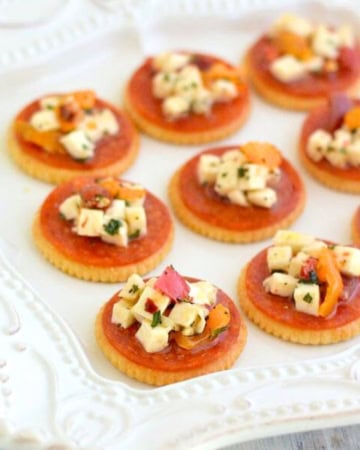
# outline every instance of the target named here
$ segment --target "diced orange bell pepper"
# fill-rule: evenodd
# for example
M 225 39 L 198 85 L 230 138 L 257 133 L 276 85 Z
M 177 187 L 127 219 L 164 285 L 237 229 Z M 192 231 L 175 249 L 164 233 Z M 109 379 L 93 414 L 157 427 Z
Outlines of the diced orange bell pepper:
M 281 163 L 282 159 L 281 153 L 272 145 L 267 143 L 253 142 L 249 142 L 241 147 L 241 151 L 246 155 L 248 161 L 255 164 L 259 164 L 267 166 L 270 169 L 274 169 L 278 167 Z
M 229 324 L 230 320 L 230 313 L 229 309 L 220 303 L 210 310 L 206 325 L 204 330 L 202 334 L 190 336 L 186 336 L 179 332 L 174 333 L 174 338 L 178 346 L 185 349 L 191 349 L 204 342 L 212 338 L 216 337 L 219 332 L 224 331 Z
M 209 87 L 213 81 L 220 79 L 224 79 L 233 82 L 237 87 L 239 91 L 244 88 L 244 84 L 240 75 L 240 73 L 238 69 L 227 67 L 222 64 L 218 63 L 213 65 L 209 70 L 202 72 L 202 76 L 205 87 Z
M 28 122 L 22 121 L 15 121 L 15 132 L 20 134 L 23 139 L 28 142 L 38 145 L 42 149 L 50 153 L 58 153 L 65 154 L 66 150 L 65 149 L 60 142 L 60 139 L 62 135 L 59 131 L 55 130 L 45 131 L 39 131 L 32 127 Z
M 326 318 L 334 309 L 343 290 L 343 281 L 339 270 L 337 264 L 334 253 L 328 248 L 323 248 L 319 254 L 317 266 L 316 268 L 318 277 L 321 282 L 326 282 L 327 284 L 325 298 L 319 308 L 319 315 Z
M 119 181 L 113 178 L 109 177 L 109 178 L 102 179 L 98 181 L 98 185 L 99 184 L 104 188 L 111 194 L 113 198 L 116 198 L 118 194 L 119 186 Z
M 83 90 L 81 91 L 77 91 L 71 94 L 74 98 L 81 108 L 87 110 L 87 109 L 91 109 L 94 107 L 96 96 L 95 97 L 95 92 L 91 90 Z
M 345 125 L 351 130 L 358 128 L 360 128 L 360 106 L 358 106 L 351 109 L 345 114 L 344 121 Z
M 142 188 L 132 188 L 120 185 L 119 186 L 117 194 L 117 197 L 129 201 L 136 200 L 143 197 L 145 194 L 145 190 Z
M 295 57 L 302 60 L 307 60 L 313 58 L 313 53 L 311 49 L 310 44 L 305 38 L 289 31 L 283 30 L 276 34 L 274 38 L 275 44 L 281 53 L 293 55 Z

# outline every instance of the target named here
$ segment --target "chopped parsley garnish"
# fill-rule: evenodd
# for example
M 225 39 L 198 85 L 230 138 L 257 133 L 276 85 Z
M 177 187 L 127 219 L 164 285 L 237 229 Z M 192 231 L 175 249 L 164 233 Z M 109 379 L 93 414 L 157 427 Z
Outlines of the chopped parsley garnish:
M 248 169 L 243 167 L 239 167 L 238 170 L 238 177 L 242 178 L 243 176 L 244 178 L 247 173 Z
M 223 178 L 227 177 L 228 173 L 227 172 L 223 172 L 221 175 L 222 179 Z
M 87 150 L 89 148 L 87 144 L 82 144 L 82 148 L 85 150 Z
M 221 327 L 216 329 L 211 332 L 211 338 L 214 339 L 220 335 L 220 334 L 228 329 L 228 326 L 223 326 L 225 327 Z
M 165 79 L 163 80 L 167 82 L 170 81 L 170 75 L 167 73 L 165 73 L 163 78 Z
M 328 248 L 331 250 L 333 250 L 335 248 L 335 244 L 328 244 Z
M 304 301 L 309 304 L 312 303 L 313 298 L 308 292 L 303 298 Z
M 60 212 L 59 211 L 59 215 L 61 219 L 66 220 L 67 220 L 64 214 Z
M 130 201 L 126 200 L 125 201 L 125 206 L 130 206 L 131 205 Z
M 156 311 L 153 315 L 152 321 L 151 323 L 151 327 L 153 328 L 160 324 L 161 324 L 161 314 L 160 310 L 158 311 Z
M 130 289 L 129 288 L 129 293 L 131 294 L 135 294 L 137 291 L 138 293 L 139 287 L 135 284 L 134 283 Z
M 140 235 L 140 229 L 137 229 L 135 232 L 129 235 L 129 238 L 132 239 L 138 238 Z
M 119 229 L 122 225 L 120 221 L 115 219 L 111 219 L 108 223 L 104 225 L 104 229 L 109 235 L 113 236 L 117 233 Z
M 48 105 L 47 104 L 46 109 L 50 110 L 54 110 L 54 107 L 52 105 Z

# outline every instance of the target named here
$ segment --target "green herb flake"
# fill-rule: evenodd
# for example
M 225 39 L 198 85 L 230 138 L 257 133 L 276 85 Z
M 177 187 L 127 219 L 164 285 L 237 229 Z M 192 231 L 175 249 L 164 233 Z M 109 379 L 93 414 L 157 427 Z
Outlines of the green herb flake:
M 154 328 L 158 325 L 161 324 L 161 314 L 160 310 L 158 311 L 156 311 L 153 315 L 152 321 L 151 323 L 151 327 Z
M 222 178 L 226 178 L 228 174 L 229 173 L 225 172 L 221 174 L 221 176 Z
M 238 177 L 241 177 L 239 178 L 245 177 L 245 176 L 248 171 L 248 169 L 244 167 L 239 167 L 238 170 Z
M 46 109 L 50 110 L 54 110 L 54 107 L 52 105 L 48 105 L 47 104 Z
M 134 233 L 130 234 L 129 237 L 131 239 L 135 239 L 139 237 L 140 235 L 140 229 L 137 229 Z
M 82 148 L 85 150 L 89 149 L 88 148 L 88 145 L 86 144 L 82 144 Z
M 303 298 L 304 301 L 309 304 L 312 303 L 313 298 L 308 292 Z
M 221 327 L 214 330 L 212 330 L 211 334 L 211 338 L 214 339 L 216 338 L 222 333 L 228 329 L 228 326 L 223 326 L 225 327 Z
M 335 248 L 335 244 L 328 244 L 328 248 L 331 250 L 333 250 Z
M 62 220 L 67 220 L 64 214 L 60 212 L 59 211 L 59 215 Z
M 170 75 L 167 73 L 165 73 L 163 77 L 166 82 L 170 81 Z
M 134 294 L 139 291 L 139 287 L 135 284 L 134 283 L 130 289 L 129 288 L 129 293 L 132 294 Z
M 103 226 L 105 231 L 110 235 L 113 236 L 117 234 L 119 229 L 122 225 L 122 224 L 119 220 L 113 219 L 111 219 L 108 223 Z

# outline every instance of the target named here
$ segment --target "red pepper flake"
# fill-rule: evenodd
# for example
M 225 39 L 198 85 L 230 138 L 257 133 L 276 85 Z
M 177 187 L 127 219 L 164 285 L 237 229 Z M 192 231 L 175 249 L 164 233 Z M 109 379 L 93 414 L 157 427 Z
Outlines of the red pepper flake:
M 158 307 L 155 303 L 151 298 L 148 298 L 145 303 L 145 311 L 150 313 L 153 314 L 158 311 Z
M 302 266 L 301 269 L 300 274 L 300 278 L 303 279 L 307 280 L 310 278 L 311 272 L 315 272 L 316 274 L 317 258 L 311 257 L 309 257 Z

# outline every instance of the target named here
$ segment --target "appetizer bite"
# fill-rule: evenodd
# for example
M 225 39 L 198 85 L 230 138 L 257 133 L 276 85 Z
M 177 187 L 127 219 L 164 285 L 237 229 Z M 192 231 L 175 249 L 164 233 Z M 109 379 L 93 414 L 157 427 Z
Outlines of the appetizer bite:
M 238 243 L 258 241 L 273 235 L 280 228 L 291 225 L 303 210 L 306 196 L 304 186 L 297 172 L 275 147 L 268 143 L 250 142 L 245 145 L 216 148 L 202 152 L 183 165 L 172 177 L 169 188 L 169 196 L 176 215 L 183 223 L 196 232 L 216 240 Z
M 227 369 L 232 366 L 242 351 L 246 341 L 247 333 L 246 326 L 233 302 L 225 293 L 208 282 L 181 276 L 171 266 L 166 268 L 160 276 L 144 280 L 136 274 L 131 275 L 123 288 L 110 299 L 100 311 L 97 317 L 95 330 L 98 344 L 105 355 L 114 366 L 129 376 L 145 383 L 156 385 L 164 385 L 213 372 Z
M 352 235 L 352 239 L 355 245 L 360 246 L 360 207 L 358 207 L 353 217 L 351 227 Z
M 138 184 L 111 177 L 102 179 L 96 179 L 88 177 L 78 177 L 55 188 L 46 199 L 36 216 L 33 226 L 33 235 L 36 245 L 48 261 L 67 274 L 91 281 L 116 282 L 125 280 L 134 272 L 141 274 L 147 273 L 158 265 L 170 250 L 173 238 L 173 225 L 167 207 L 155 196 Z
M 272 26 L 269 31 L 259 38 L 248 52 L 245 61 L 245 71 L 255 88 L 266 100 L 281 107 L 298 110 L 307 110 L 322 104 L 331 93 L 339 91 L 354 93 L 359 85 L 360 69 L 360 47 L 353 30 L 350 26 L 345 24 L 337 27 L 322 23 L 313 23 L 304 18 L 290 14 L 283 14 Z
M 238 287 L 238 294 L 242 308 L 252 321 L 265 331 L 282 339 L 303 344 L 329 344 L 349 339 L 360 334 L 360 249 L 349 246 L 340 245 L 317 239 L 312 236 L 288 230 L 279 230 L 273 240 L 274 244 L 257 255 L 246 265 L 241 274 Z
M 312 111 L 305 120 L 301 133 L 299 147 L 300 157 L 306 169 L 319 181 L 325 185 L 337 190 L 353 193 L 360 193 L 360 100 L 354 100 L 343 94 L 337 94 L 330 97 L 327 103 Z
M 249 90 L 242 80 L 237 69 L 228 63 L 216 57 L 197 53 L 181 52 L 166 52 L 147 59 L 141 67 L 134 73 L 129 82 L 125 94 L 125 105 L 131 117 L 141 130 L 153 137 L 162 140 L 179 144 L 196 144 L 213 141 L 224 138 L 238 130 L 243 124 L 249 114 Z
M 77 91 L 72 93 L 62 94 L 52 94 L 34 101 L 21 110 L 13 122 L 10 130 L 8 143 L 10 154 L 21 169 L 31 176 L 47 182 L 57 184 L 68 180 L 76 176 L 83 175 L 101 177 L 118 175 L 124 172 L 134 161 L 138 153 L 139 141 L 137 131 L 128 118 L 114 106 L 96 97 L 94 91 Z

